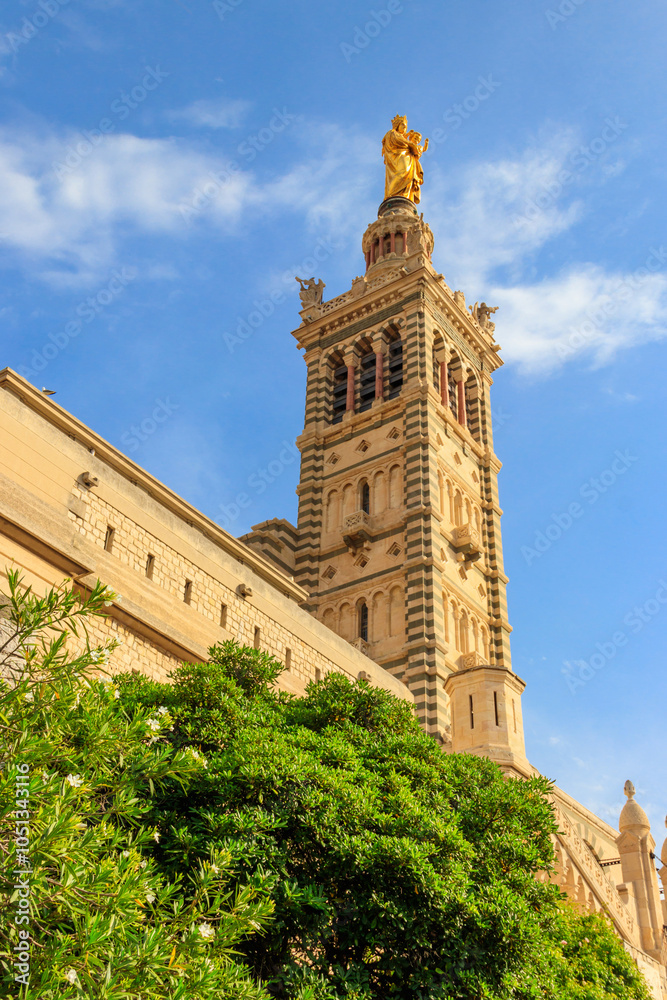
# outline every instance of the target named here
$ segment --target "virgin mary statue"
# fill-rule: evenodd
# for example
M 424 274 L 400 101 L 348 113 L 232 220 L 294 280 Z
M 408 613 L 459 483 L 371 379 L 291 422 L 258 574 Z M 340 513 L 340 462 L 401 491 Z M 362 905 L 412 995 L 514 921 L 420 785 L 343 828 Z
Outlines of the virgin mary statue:
M 385 199 L 398 196 L 406 198 L 418 204 L 420 200 L 420 189 L 423 182 L 423 170 L 420 163 L 420 156 L 428 147 L 428 138 L 421 147 L 421 134 L 407 130 L 407 119 L 403 116 L 396 116 L 392 121 L 392 129 L 386 133 L 382 141 L 382 151 L 386 168 L 385 191 Z

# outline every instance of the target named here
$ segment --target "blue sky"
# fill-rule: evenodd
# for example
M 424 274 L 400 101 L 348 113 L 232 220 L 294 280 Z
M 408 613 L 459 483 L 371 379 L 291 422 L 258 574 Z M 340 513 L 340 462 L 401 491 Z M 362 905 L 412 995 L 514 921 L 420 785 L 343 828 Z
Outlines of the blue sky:
M 664 44 L 667 10 L 658 0 L 527 0 L 520 2 L 409 0 L 322 3 L 227 0 L 5 0 L 0 17 L 0 261 L 2 272 L 3 365 L 57 391 L 58 402 L 236 535 L 268 516 L 296 517 L 297 463 L 286 463 L 279 477 L 233 522 L 223 515 L 253 474 L 274 460 L 302 429 L 304 369 L 290 331 L 299 324 L 296 273 L 324 278 L 327 298 L 342 292 L 363 268 L 360 239 L 384 194 L 379 142 L 396 112 L 431 139 L 421 206 L 436 236 L 435 262 L 452 287 L 501 307 L 495 317 L 504 360 L 493 390 L 502 502 L 515 670 L 529 683 L 524 699 L 527 748 L 532 762 L 590 807 L 615 823 L 626 777 L 633 778 L 660 844 L 667 803 L 664 757 L 665 653 L 667 630 L 667 544 L 665 536 L 664 382 L 667 286 Z M 242 341 L 237 332 L 257 309 L 263 321 Z

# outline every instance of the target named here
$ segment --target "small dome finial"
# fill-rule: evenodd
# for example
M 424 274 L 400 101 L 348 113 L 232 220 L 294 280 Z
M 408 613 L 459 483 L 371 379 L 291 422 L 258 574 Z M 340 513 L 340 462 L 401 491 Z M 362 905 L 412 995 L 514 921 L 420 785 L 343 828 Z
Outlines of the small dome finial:
M 624 787 L 624 792 L 628 799 L 621 812 L 619 823 L 619 828 L 620 832 L 629 831 L 637 835 L 642 836 L 650 832 L 650 824 L 645 812 L 638 803 L 634 800 L 635 788 L 631 780 L 626 780 Z

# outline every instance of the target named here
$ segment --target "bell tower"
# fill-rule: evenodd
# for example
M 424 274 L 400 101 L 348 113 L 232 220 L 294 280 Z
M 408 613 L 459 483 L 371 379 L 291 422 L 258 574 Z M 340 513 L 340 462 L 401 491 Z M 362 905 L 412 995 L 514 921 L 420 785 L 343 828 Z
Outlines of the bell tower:
M 353 279 L 349 291 L 323 302 L 323 283 L 301 279 L 302 323 L 294 333 L 308 368 L 304 428 L 297 442 L 301 452 L 298 526 L 288 550 L 292 574 L 309 595 L 308 611 L 411 687 L 424 728 L 448 748 L 488 754 L 511 769 L 525 761 L 520 710 L 522 683 L 511 670 L 497 481 L 500 464 L 494 452 L 489 394 L 494 371 L 502 364 L 487 304 L 467 308 L 463 292 L 453 291 L 432 263 L 434 236 L 418 210 L 421 146 L 410 140 L 406 121 L 398 116 L 383 142 L 388 175 L 384 201 L 361 239 L 365 273 Z M 286 537 L 285 522 L 270 521 L 255 527 L 245 540 L 271 555 L 267 535 Z M 459 716 L 452 728 L 452 705 Z M 411 197 L 393 193 L 402 187 Z

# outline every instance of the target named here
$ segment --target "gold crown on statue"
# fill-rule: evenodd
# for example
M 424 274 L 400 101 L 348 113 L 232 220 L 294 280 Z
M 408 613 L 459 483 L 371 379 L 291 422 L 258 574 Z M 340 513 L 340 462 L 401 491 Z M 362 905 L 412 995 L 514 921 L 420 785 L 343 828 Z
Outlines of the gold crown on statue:
M 405 116 L 396 115 L 392 120 L 392 126 L 396 128 L 396 124 L 405 123 L 407 127 L 407 117 Z

